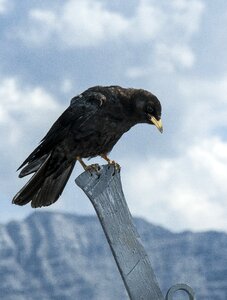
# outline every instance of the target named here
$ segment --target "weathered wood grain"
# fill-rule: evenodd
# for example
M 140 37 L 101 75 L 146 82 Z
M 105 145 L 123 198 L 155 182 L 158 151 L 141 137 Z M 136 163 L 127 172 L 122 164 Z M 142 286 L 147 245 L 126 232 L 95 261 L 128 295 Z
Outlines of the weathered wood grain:
M 120 173 L 115 171 L 113 167 L 111 167 L 106 165 L 102 167 L 98 176 L 95 172 L 91 173 L 87 171 L 82 174 L 76 179 L 76 183 L 87 195 L 94 207 L 103 229 L 123 280 L 129 296 L 131 300 L 164 300 L 164 298 L 158 284 L 153 270 L 146 252 L 142 244 L 138 233 L 135 227 L 123 193 L 121 182 Z

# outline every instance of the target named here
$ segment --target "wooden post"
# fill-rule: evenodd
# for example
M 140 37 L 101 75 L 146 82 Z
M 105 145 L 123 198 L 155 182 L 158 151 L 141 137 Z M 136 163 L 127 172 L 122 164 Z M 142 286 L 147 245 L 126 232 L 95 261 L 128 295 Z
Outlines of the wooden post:
M 90 200 L 94 207 L 103 229 L 118 267 L 120 273 L 124 282 L 126 289 L 131 300 L 164 300 L 163 296 L 150 263 L 147 253 L 141 243 L 139 235 L 132 221 L 132 217 L 129 210 L 123 194 L 120 176 L 119 172 L 115 171 L 113 166 L 106 165 L 101 167 L 100 173 L 93 172 L 92 174 L 88 171 L 81 174 L 75 181 L 78 186 L 83 190 Z

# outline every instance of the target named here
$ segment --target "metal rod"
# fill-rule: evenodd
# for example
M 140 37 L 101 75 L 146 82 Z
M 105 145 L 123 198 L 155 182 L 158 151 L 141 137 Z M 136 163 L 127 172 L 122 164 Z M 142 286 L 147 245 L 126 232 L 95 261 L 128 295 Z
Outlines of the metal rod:
M 174 299 L 174 295 L 176 292 L 181 290 L 186 292 L 189 297 L 188 299 L 191 300 L 196 300 L 195 298 L 195 294 L 192 288 L 189 286 L 185 284 L 177 284 L 173 286 L 168 290 L 166 297 L 166 300 L 172 300 Z

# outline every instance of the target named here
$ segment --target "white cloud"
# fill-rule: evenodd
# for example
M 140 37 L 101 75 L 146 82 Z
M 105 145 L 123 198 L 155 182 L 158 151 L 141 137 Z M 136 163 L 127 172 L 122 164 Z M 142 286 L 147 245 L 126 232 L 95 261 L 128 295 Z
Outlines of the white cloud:
M 131 33 L 129 37 L 134 39 L 139 42 L 142 40 L 147 40 L 151 41 L 156 39 L 162 43 L 166 42 L 169 44 L 171 42 L 188 41 L 199 29 L 202 14 L 204 10 L 204 5 L 202 1 L 198 0 L 175 0 L 167 2 L 163 1 L 156 2 L 151 0 L 139 0 L 135 13 L 130 19 L 130 26 L 127 30 Z
M 139 4 L 131 25 L 136 25 L 130 27 L 131 32 L 130 37 L 136 39 L 139 43 L 142 40 L 151 42 L 145 46 L 152 51 L 154 51 L 154 56 L 153 60 L 156 61 L 156 65 L 159 68 L 165 67 L 167 72 L 174 70 L 176 66 L 180 66 L 184 68 L 189 68 L 193 66 L 195 61 L 195 57 L 190 45 L 190 40 L 199 30 L 201 20 L 205 7 L 202 1 L 198 0 L 176 0 L 167 2 L 160 1 L 159 4 L 149 0 L 139 1 Z
M 140 1 L 134 16 L 131 20 L 128 32 L 128 40 L 137 43 L 144 43 L 144 49 L 146 53 L 149 53 L 146 63 L 143 67 L 132 66 L 126 71 L 126 75 L 132 78 L 144 77 L 151 73 L 155 70 L 164 73 L 172 73 L 179 69 L 189 69 L 193 67 L 196 60 L 196 56 L 190 44 L 192 39 L 199 31 L 201 21 L 205 7 L 202 1 L 198 0 L 176 0 L 167 2 L 165 1 L 159 1 L 159 3 L 149 0 Z
M 115 41 L 116 42 L 130 42 L 132 47 L 139 44 L 144 46 L 154 55 L 151 64 L 162 70 L 169 72 L 173 72 L 177 66 L 184 68 L 191 68 L 194 64 L 195 60 L 195 56 L 189 44 L 191 38 L 198 30 L 204 6 L 200 0 L 177 0 L 169 2 L 159 3 L 149 0 L 139 0 L 133 15 L 127 17 L 119 12 L 111 10 L 106 6 L 97 0 L 79 0 L 75 1 L 69 0 L 64 3 L 61 9 L 31 9 L 29 13 L 28 23 L 26 26 L 19 29 L 19 36 L 25 41 L 33 46 L 38 45 L 42 45 L 51 40 L 60 42 L 61 47 L 94 47 Z M 129 77 L 131 72 L 127 71 Z M 139 76 L 143 76 L 142 72 Z
M 226 216 L 227 208 L 227 144 L 226 137 L 220 138 L 220 128 L 227 128 L 227 76 L 209 79 L 193 78 L 178 78 L 175 87 L 177 95 L 167 112 L 164 105 L 163 109 L 165 114 L 169 115 L 169 119 L 165 123 L 162 146 L 167 149 L 164 154 L 158 156 L 153 153 L 145 158 L 141 156 L 139 160 L 132 162 L 126 160 L 123 164 L 124 168 L 123 179 L 124 189 L 131 209 L 134 214 L 146 217 L 149 221 L 158 223 L 174 230 L 181 230 L 185 229 L 200 230 L 214 229 L 227 231 L 227 220 Z M 173 143 L 177 154 L 171 155 L 170 143 Z M 169 131 L 173 122 L 177 123 L 173 135 Z M 180 115 L 176 120 L 175 115 Z
M 42 130 L 59 111 L 60 113 L 61 108 L 54 98 L 50 95 L 41 87 L 27 87 L 25 86 L 21 87 L 18 81 L 14 78 L 8 78 L 6 79 L 1 79 L 0 90 L 0 129 L 3 136 L 2 138 L 3 142 L 0 147 L 1 152 L 5 149 L 12 149 L 13 152 L 19 141 L 28 142 L 31 138 L 26 141 L 26 134 L 29 132 L 42 132 Z M 29 145 L 22 145 L 25 147 Z
M 126 30 L 128 26 L 128 21 L 124 17 L 117 13 L 109 10 L 104 7 L 101 2 L 88 0 L 73 1 L 71 0 L 66 3 L 63 9 L 62 20 L 62 29 L 60 33 L 63 40 L 70 46 L 91 46 L 96 45 L 108 39 L 115 38 Z
M 10 0 L 0 0 L 0 14 L 3 14 L 7 12 L 11 6 L 11 4 Z
M 104 7 L 102 3 L 98 1 L 84 0 L 73 1 L 69 0 L 63 6 L 60 11 L 37 9 L 32 9 L 29 13 L 30 30 L 29 34 L 22 28 L 19 32 L 20 37 L 24 39 L 27 42 L 31 42 L 35 44 L 41 44 L 51 38 L 56 37 L 63 43 L 63 46 L 70 47 L 77 47 L 96 46 L 108 39 L 112 39 L 117 38 L 118 35 L 123 33 L 128 28 L 128 22 L 124 17 L 117 13 L 110 11 Z
M 127 196 L 131 209 L 134 214 L 144 216 L 148 219 L 159 224 L 163 224 L 173 230 L 181 230 L 189 228 L 193 230 L 202 230 L 215 228 L 221 230 L 227 230 L 226 207 L 227 183 L 227 144 L 216 137 L 208 139 L 201 140 L 199 144 L 193 145 L 184 153 L 177 157 L 168 159 L 162 158 L 157 159 L 151 158 L 144 162 L 140 161 L 136 162 L 136 172 L 134 168 L 124 176 L 124 183 L 127 188 Z M 131 165 L 127 162 L 127 168 Z
M 73 88 L 73 82 L 69 79 L 66 78 L 66 80 L 65 78 L 61 84 L 61 91 L 66 94 L 69 94 L 67 93 L 72 92 Z
M 203 12 L 205 7 L 204 2 L 197 0 L 172 0 L 171 3 L 172 7 L 175 11 L 170 18 L 176 25 L 179 29 L 181 28 L 186 31 L 189 36 L 194 33 L 198 31 L 201 19 L 201 15 Z
M 6 195 L 12 197 L 12 191 L 16 192 L 15 187 L 21 185 L 24 181 L 20 182 L 12 179 L 12 175 L 16 179 L 16 175 L 15 171 L 19 165 L 34 148 L 39 142 L 44 135 L 51 124 L 58 116 L 62 110 L 62 108 L 51 95 L 46 92 L 42 87 L 33 87 L 23 84 L 23 87 L 16 78 L 0 79 L 0 121 L 1 141 L 0 150 L 1 162 L 0 183 L 2 195 L 6 201 Z M 11 210 L 10 199 L 8 199 L 9 206 L 8 209 Z
M 133 79 L 134 79 L 147 76 L 149 73 L 149 69 L 142 67 L 137 66 L 133 67 L 129 67 L 126 71 L 126 74 L 125 75 L 130 78 Z
M 23 19 L 25 23 L 20 25 L 20 37 L 30 45 L 43 47 L 56 46 L 65 56 L 69 55 L 65 49 L 80 47 L 96 47 L 104 52 L 105 44 L 112 48 L 113 57 L 122 63 L 122 69 L 126 70 L 127 76 L 135 80 L 135 85 L 144 84 L 156 89 L 163 104 L 164 135 L 158 139 L 154 132 L 152 145 L 149 140 L 143 149 L 148 149 L 147 158 L 142 157 L 133 163 L 138 169 L 130 169 L 132 162 L 132 155 L 136 153 L 133 158 L 139 157 L 140 153 L 130 148 L 130 140 L 120 139 L 129 161 L 122 162 L 123 154 L 116 149 L 111 155 L 112 158 L 118 157 L 121 164 L 124 187 L 129 205 L 133 212 L 172 229 L 227 229 L 226 216 L 226 195 L 227 145 L 223 128 L 227 127 L 227 76 L 219 77 L 208 63 L 206 67 L 208 71 L 206 78 L 212 73 L 212 79 L 192 77 L 192 71 L 183 76 L 181 70 L 190 70 L 197 62 L 201 72 L 204 66 L 197 58 L 198 51 L 203 51 L 208 46 L 204 38 L 202 47 L 198 42 L 192 45 L 194 37 L 198 40 L 205 35 L 200 30 L 200 23 L 204 15 L 204 25 L 212 15 L 211 10 L 202 15 L 209 3 L 198 0 L 176 0 L 170 1 L 138 0 L 130 15 L 111 9 L 99 0 L 83 0 L 76 1 L 66 0 L 61 7 L 45 8 L 33 7 Z M 21 86 L 15 78 L 0 80 L 0 128 L 4 142 L 0 147 L 2 165 L 7 155 L 13 162 L 13 171 L 17 165 L 33 148 L 62 110 L 53 97 L 41 87 Z M 74 185 L 68 185 L 69 193 L 64 194 L 64 198 L 52 208 L 64 208 L 76 210 L 86 212 L 87 206 L 80 203 L 76 208 L 71 196 L 75 191 Z M 71 91 L 73 79 L 69 72 L 59 85 L 59 91 L 67 94 Z M 134 131 L 133 139 L 137 149 L 148 141 L 146 136 Z M 0 182 L 7 194 L 11 188 L 4 187 L 11 182 L 2 172 Z M 131 65 L 124 61 L 125 53 L 130 53 Z M 114 50 L 116 45 L 123 51 L 115 54 Z M 84 87 L 90 79 L 86 79 L 80 81 Z M 95 51 L 90 51 L 92 58 L 95 62 Z M 119 82 L 125 79 L 122 74 L 119 74 Z M 220 127 L 222 127 L 223 141 L 220 135 Z M 136 80 L 142 76 L 145 81 Z M 219 57 L 216 51 L 213 57 Z M 98 75 L 104 80 L 103 74 Z M 174 74 L 162 75 L 169 72 Z M 113 68 L 114 72 L 120 70 Z
M 155 5 L 150 1 L 139 1 L 137 8 L 134 15 L 129 19 L 130 25 L 128 28 L 127 35 L 128 39 L 133 41 L 137 43 L 141 43 L 141 41 L 151 41 L 156 38 L 158 39 L 162 31 L 166 24 L 167 18 L 166 14 L 157 4 Z
M 34 9 L 29 12 L 28 19 L 28 24 L 24 27 L 15 30 L 14 34 L 19 36 L 18 37 L 20 38 L 25 42 L 34 46 L 39 46 L 43 44 L 48 41 L 48 40 L 51 36 L 53 34 L 59 29 L 59 24 L 57 19 L 57 15 L 52 11 L 42 10 L 38 9 Z
M 11 194 L 10 198 L 13 196 L 12 191 L 16 192 L 15 187 L 21 185 L 23 181 L 16 181 L 16 175 L 15 171 L 25 158 L 25 156 L 29 154 L 39 142 L 53 123 L 63 110 L 63 109 L 51 95 L 41 87 L 33 87 L 25 84 L 21 84 L 16 78 L 10 77 L 12 78 L 0 78 L 0 123 L 1 141 L 0 148 L 1 166 L 0 179 L 1 193 L 4 200 Z M 8 209 L 11 209 L 10 204 L 10 199 L 8 199 L 9 206 Z M 6 203 L 1 204 L 6 206 Z M 11 179 L 13 175 L 14 180 Z
M 198 139 L 202 136 L 209 136 L 213 134 L 214 130 L 220 127 L 227 126 L 227 76 L 224 76 L 220 78 L 220 77 L 209 79 L 211 80 L 195 78 L 191 79 L 180 79 L 179 81 L 178 88 L 180 92 L 179 95 L 184 103 L 184 111 L 182 112 L 184 115 L 184 130 L 189 133 Z
M 192 51 L 188 46 L 184 45 L 169 45 L 158 43 L 157 44 L 155 48 L 155 54 L 157 59 L 155 64 L 156 68 L 162 71 L 166 71 L 171 72 L 175 71 L 176 67 L 179 66 L 185 68 L 190 68 L 194 65 L 195 57 Z

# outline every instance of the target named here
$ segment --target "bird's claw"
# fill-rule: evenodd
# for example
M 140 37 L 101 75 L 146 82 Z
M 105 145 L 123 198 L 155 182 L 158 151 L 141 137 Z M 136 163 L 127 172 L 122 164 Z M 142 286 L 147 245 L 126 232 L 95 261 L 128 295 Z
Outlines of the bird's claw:
M 115 171 L 120 172 L 121 168 L 119 164 L 113 160 L 111 160 L 108 162 L 109 166 L 113 166 L 115 170 Z
M 91 176 L 94 171 L 97 173 L 99 173 L 99 172 L 101 168 L 99 164 L 93 164 L 89 165 L 85 167 L 85 171 L 89 171 L 91 174 Z

